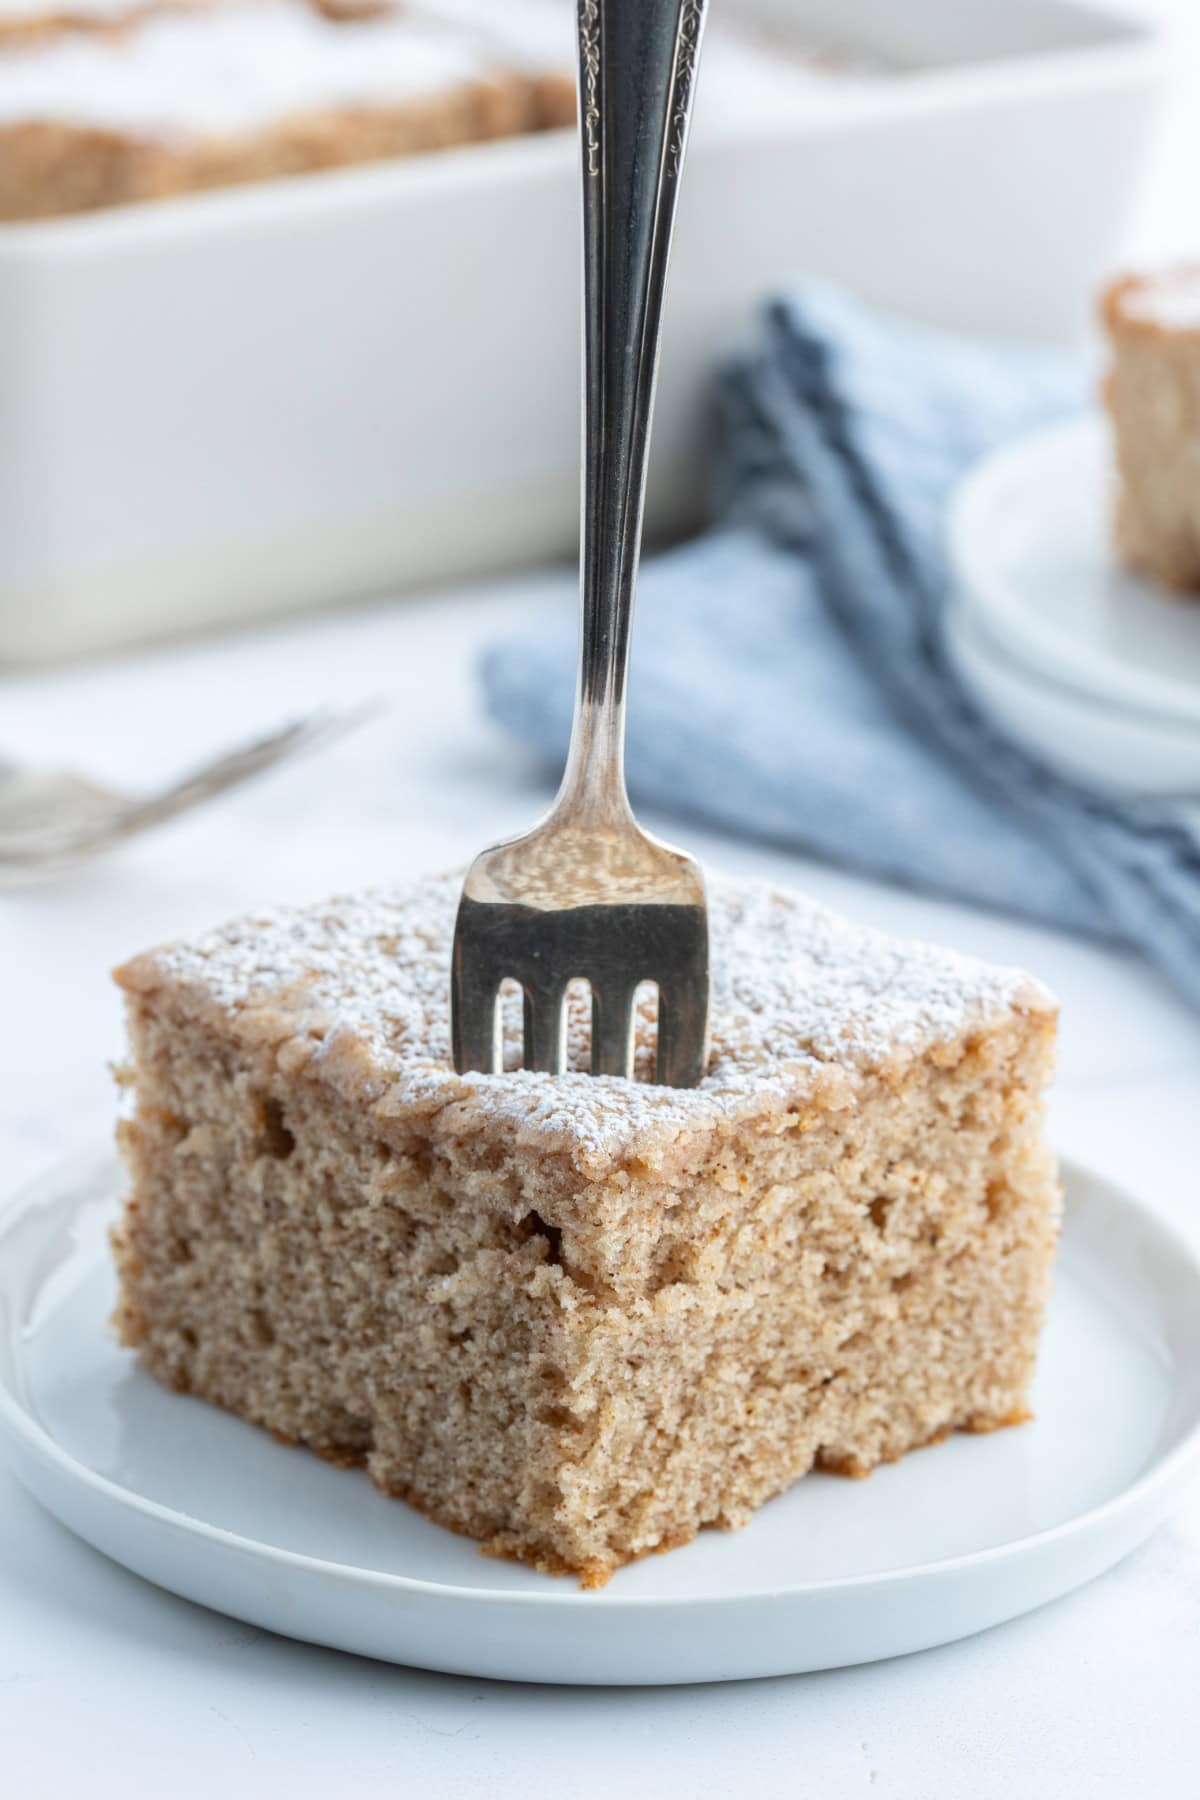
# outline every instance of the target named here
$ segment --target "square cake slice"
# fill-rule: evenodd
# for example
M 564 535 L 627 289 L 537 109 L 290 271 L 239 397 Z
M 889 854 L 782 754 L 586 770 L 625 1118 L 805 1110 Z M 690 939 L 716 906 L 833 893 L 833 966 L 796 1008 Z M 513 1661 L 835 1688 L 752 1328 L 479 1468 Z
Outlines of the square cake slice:
M 128 1000 L 133 1108 L 120 1130 L 132 1186 L 115 1244 L 120 1276 L 119 1332 L 155 1376 L 339 1461 L 364 1465 L 377 1485 L 497 1552 L 598 1585 L 627 1560 L 686 1542 L 704 1525 L 732 1526 L 814 1467 L 858 1475 L 957 1429 L 983 1430 L 1024 1420 L 1058 1227 L 1058 1185 L 1040 1125 L 1056 1020 L 1052 998 L 1026 975 L 849 925 L 804 898 L 755 884 L 713 883 L 714 1023 L 711 1062 L 702 1086 L 685 1092 L 585 1074 L 586 996 L 574 997 L 570 1074 L 455 1075 L 449 1060 L 448 968 L 458 877 L 243 921 L 197 941 L 140 955 L 117 973 Z
M 1118 478 L 1115 521 L 1116 550 L 1131 567 L 1178 593 L 1200 592 L 1200 266 L 1177 268 L 1158 275 L 1128 275 L 1113 283 L 1103 297 L 1102 314 L 1113 356 L 1104 392 L 1113 433 Z

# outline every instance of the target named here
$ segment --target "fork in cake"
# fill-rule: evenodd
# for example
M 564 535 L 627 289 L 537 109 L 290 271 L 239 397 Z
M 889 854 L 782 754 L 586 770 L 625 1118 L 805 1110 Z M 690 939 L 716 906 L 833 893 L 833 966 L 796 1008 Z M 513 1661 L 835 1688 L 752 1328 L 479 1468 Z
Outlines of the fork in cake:
M 467 874 L 458 911 L 452 958 L 452 1047 L 458 1071 L 500 1069 L 500 989 L 504 979 L 514 979 L 524 992 L 524 1061 L 532 1069 L 561 1074 L 566 1058 L 566 990 L 571 980 L 587 980 L 592 995 L 592 1073 L 631 1075 L 635 992 L 646 981 L 658 987 L 657 1081 L 672 1087 L 694 1087 L 706 1069 L 709 998 L 708 925 L 703 873 L 695 862 L 640 830 L 626 794 L 623 760 L 626 676 L 665 281 L 706 0 L 579 0 L 578 35 L 584 238 L 584 478 L 582 515 L 580 672 L 570 753 L 561 789 L 550 814 L 531 832 L 482 852 Z

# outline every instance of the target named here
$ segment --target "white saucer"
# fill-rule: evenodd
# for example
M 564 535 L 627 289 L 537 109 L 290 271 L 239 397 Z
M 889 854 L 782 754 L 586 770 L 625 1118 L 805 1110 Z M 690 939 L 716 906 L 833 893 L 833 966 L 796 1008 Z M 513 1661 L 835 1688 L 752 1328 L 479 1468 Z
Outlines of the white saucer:
M 1160 794 L 1187 797 L 1200 794 L 1200 728 L 1176 720 L 1106 704 L 1055 681 L 1039 677 L 992 640 L 960 597 L 951 604 L 946 619 L 946 646 L 963 680 L 987 709 L 1018 741 L 1039 752 L 1052 766 L 1093 783 L 1104 782 L 1133 794 Z
M 1103 421 L 1097 415 L 1041 432 L 989 459 L 965 480 L 951 507 L 948 539 L 964 612 L 992 644 L 1034 676 L 1100 706 L 1142 716 L 1145 721 L 1200 731 L 1200 601 L 1168 594 L 1120 567 L 1110 545 L 1111 454 Z
M 573 1683 L 668 1683 L 772 1675 L 869 1660 L 943 1643 L 1015 1616 L 1089 1580 L 1135 1547 L 1159 1521 L 1200 1448 L 1200 1268 L 1189 1250 L 1135 1200 L 1077 1167 L 1067 1170 L 1067 1225 L 1035 1399 L 1037 1422 L 982 1438 L 958 1437 L 856 1483 L 814 1475 L 762 1510 L 742 1533 L 706 1533 L 691 1546 L 624 1570 L 599 1594 L 495 1560 L 373 1490 L 363 1475 L 336 1470 L 198 1402 L 160 1390 L 113 1341 L 105 1326 L 114 1291 L 104 1237 L 121 1185 L 107 1154 L 60 1169 L 18 1198 L 0 1217 L 0 1437 L 19 1477 L 69 1528 L 140 1575 L 196 1601 L 281 1633 L 390 1660 L 479 1676 Z

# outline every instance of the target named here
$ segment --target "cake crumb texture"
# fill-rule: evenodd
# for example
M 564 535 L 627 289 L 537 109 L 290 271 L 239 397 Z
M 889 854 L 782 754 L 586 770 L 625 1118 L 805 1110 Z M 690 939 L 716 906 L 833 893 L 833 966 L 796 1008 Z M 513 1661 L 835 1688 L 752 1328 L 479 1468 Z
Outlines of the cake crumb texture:
M 813 1467 L 857 1475 L 958 1428 L 985 1430 L 1025 1417 L 1057 1230 L 1059 1191 L 1040 1125 L 1056 1020 L 1053 999 L 1025 975 L 854 927 L 800 897 L 753 883 L 712 883 L 714 1027 L 710 1068 L 700 1088 L 678 1091 L 582 1073 L 589 1021 L 581 995 L 571 1011 L 572 1074 L 455 1075 L 449 1063 L 448 970 L 457 876 L 299 911 L 271 913 L 138 958 L 117 973 L 128 1003 L 135 1106 L 119 1129 L 132 1184 L 115 1245 L 120 1277 L 119 1332 L 157 1377 L 341 1462 L 363 1463 L 378 1486 L 497 1553 L 600 1586 L 622 1562 L 686 1542 L 703 1526 L 734 1526 Z M 514 1016 L 505 1060 L 519 1059 Z

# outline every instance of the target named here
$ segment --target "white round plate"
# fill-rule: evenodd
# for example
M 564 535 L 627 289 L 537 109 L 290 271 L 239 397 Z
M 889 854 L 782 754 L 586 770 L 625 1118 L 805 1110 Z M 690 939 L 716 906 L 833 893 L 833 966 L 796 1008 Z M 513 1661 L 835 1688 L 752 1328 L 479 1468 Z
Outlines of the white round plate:
M 1123 569 L 1112 552 L 1110 526 L 1111 454 L 1103 421 L 1094 416 L 1040 432 L 988 459 L 965 479 L 952 504 L 949 523 L 950 552 L 963 604 L 998 647 L 1037 675 L 1078 691 L 1086 699 L 1200 728 L 1200 600 L 1169 594 Z
M 271 1630 L 374 1657 L 477 1676 L 573 1683 L 672 1683 L 773 1675 L 872 1660 L 949 1641 L 1035 1608 L 1098 1574 L 1140 1543 L 1160 1518 L 1200 1446 L 1200 1270 L 1190 1251 L 1133 1199 L 1078 1167 L 1066 1170 L 1067 1211 L 1060 1263 L 1035 1396 L 1037 1422 L 981 1438 L 959 1436 L 855 1483 L 815 1474 L 761 1510 L 741 1533 L 704 1533 L 693 1545 L 621 1571 L 601 1593 L 480 1556 L 472 1545 L 375 1492 L 362 1474 L 334 1469 L 202 1403 L 161 1390 L 105 1328 L 114 1293 L 105 1237 L 121 1191 L 117 1167 L 107 1155 L 69 1166 L 29 1189 L 0 1217 L 0 1437 L 19 1477 L 69 1528 L 140 1575 L 191 1599 Z
M 1038 677 L 988 638 L 979 621 L 959 602 L 954 602 L 946 615 L 946 645 L 959 673 L 988 711 L 1016 737 L 1064 772 L 1131 792 L 1188 796 L 1200 794 L 1200 727 L 1099 703 L 1062 684 Z

